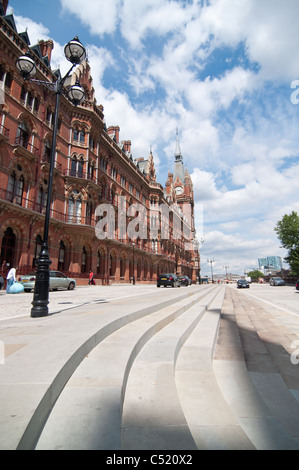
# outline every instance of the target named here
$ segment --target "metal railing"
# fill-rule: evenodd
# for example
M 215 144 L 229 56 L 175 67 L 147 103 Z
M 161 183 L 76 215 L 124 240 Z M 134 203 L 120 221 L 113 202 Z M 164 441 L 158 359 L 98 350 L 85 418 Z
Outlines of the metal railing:
M 36 156 L 40 155 L 39 154 L 39 149 L 31 144 L 30 142 L 21 135 L 15 138 L 15 145 L 18 145 L 24 148 L 31 153 Z

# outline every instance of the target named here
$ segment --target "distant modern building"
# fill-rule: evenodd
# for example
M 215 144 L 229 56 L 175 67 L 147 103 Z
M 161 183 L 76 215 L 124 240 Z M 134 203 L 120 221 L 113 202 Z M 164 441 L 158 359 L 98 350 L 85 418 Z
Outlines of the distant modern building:
M 273 269 L 274 270 L 279 271 L 283 269 L 283 262 L 282 257 L 278 256 L 270 256 L 263 258 L 259 258 L 258 261 L 259 265 L 259 269 L 269 270 Z

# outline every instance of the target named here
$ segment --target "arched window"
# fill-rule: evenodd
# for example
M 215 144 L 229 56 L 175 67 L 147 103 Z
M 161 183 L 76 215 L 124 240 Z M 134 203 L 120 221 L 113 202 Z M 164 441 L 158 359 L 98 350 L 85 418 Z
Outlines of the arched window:
M 37 113 L 38 113 L 40 104 L 40 101 L 38 97 L 35 97 L 34 102 L 34 112 Z
M 82 156 L 79 160 L 78 157 L 75 155 L 74 155 L 71 160 L 71 164 L 70 175 L 76 177 L 83 177 L 84 163 L 84 159 Z
M 21 174 L 22 169 L 19 164 L 18 167 L 18 176 L 14 170 L 9 177 L 8 185 L 7 198 L 10 202 L 12 202 L 21 205 L 22 203 L 24 187 L 24 178 L 22 172 Z
M 27 148 L 29 143 L 30 137 L 30 131 L 26 123 L 25 122 L 21 122 L 19 125 L 17 130 L 16 143 L 24 147 L 25 148 Z
M 12 75 L 9 71 L 6 75 L 5 82 L 5 87 L 9 89 L 10 91 L 12 84 Z
M 0 67 L 0 81 L 3 82 L 4 86 L 10 90 L 11 89 L 12 81 L 12 74 L 9 72 L 5 72 L 5 71 L 1 64 Z
M 78 129 L 74 129 L 73 134 L 73 139 L 74 141 L 78 141 L 79 132 Z
M 95 169 L 94 164 L 93 162 L 89 161 L 88 164 L 88 169 L 87 171 L 88 175 L 88 179 L 93 180 L 94 178 Z
M 111 253 L 109 257 L 110 264 L 109 265 L 109 273 L 110 277 L 114 277 L 115 276 L 116 266 L 116 262 L 115 255 Z
M 42 212 L 45 207 L 46 209 L 47 199 L 47 189 L 46 189 L 42 186 L 40 186 L 38 190 L 37 201 L 37 206 L 38 204 L 37 210 L 40 212 Z
M 120 277 L 123 278 L 125 277 L 126 267 L 126 259 L 122 257 L 120 259 Z
M 91 225 L 92 216 L 93 208 L 92 203 L 90 195 L 86 205 L 86 223 L 87 225 Z
M 78 177 L 82 177 L 81 178 L 83 177 L 84 161 L 83 157 L 82 156 L 78 162 Z
M 70 172 L 71 176 L 76 176 L 77 168 L 77 158 L 78 157 L 74 156 L 71 161 L 71 168 Z
M 47 140 L 46 140 L 44 148 L 44 157 L 43 161 L 46 162 L 50 163 L 51 155 L 51 145 L 49 141 Z
M 97 253 L 97 274 L 101 274 L 101 255 L 99 250 Z
M 82 254 L 81 273 L 85 273 L 87 272 L 87 268 L 86 263 L 87 265 L 87 251 L 85 247 L 83 247 Z
M 84 131 L 80 131 L 79 136 L 81 145 L 82 144 L 86 143 L 85 142 L 85 133 Z
M 1 266 L 5 264 L 7 266 L 13 267 L 15 259 L 15 255 L 16 237 L 11 227 L 8 227 L 6 230 L 2 239 L 1 250 L 0 260 Z
M 35 244 L 34 257 L 32 263 L 32 267 L 36 267 L 36 261 L 38 260 L 42 247 L 42 239 L 40 235 L 37 235 L 35 242 Z
M 64 271 L 65 267 L 65 246 L 63 242 L 64 241 L 61 241 L 59 247 L 58 265 L 58 270 L 60 271 Z
M 82 201 L 81 197 L 78 191 L 74 190 L 70 196 L 69 198 L 68 205 L 68 222 L 81 224 L 81 221 Z
M 27 88 L 24 84 L 21 89 L 20 99 L 22 103 L 23 102 L 24 103 L 26 99 L 27 92 Z

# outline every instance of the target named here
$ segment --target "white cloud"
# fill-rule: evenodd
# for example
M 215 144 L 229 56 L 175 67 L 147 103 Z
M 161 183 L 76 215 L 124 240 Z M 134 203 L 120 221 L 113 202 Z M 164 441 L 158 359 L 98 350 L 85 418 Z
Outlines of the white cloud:
M 134 49 L 142 46 L 142 40 L 151 34 L 161 36 L 163 36 L 170 32 L 182 30 L 182 26 L 186 22 L 190 20 L 190 7 L 185 7 L 179 3 L 174 1 L 160 0 L 145 0 L 137 2 L 134 0 L 124 0 L 121 15 L 121 30 L 123 35 Z
M 18 32 L 24 32 L 28 30 L 29 35 L 30 39 L 31 45 L 32 46 L 38 43 L 39 40 L 47 38 L 48 40 L 50 34 L 48 28 L 46 27 L 41 23 L 37 23 L 26 17 L 18 16 L 20 15 L 14 15 L 14 17 L 17 27 Z M 8 12 L 10 11 L 9 9 Z
M 214 274 L 224 274 L 226 265 L 229 273 L 236 274 L 242 274 L 258 267 L 258 258 L 272 255 L 285 257 L 285 251 L 280 249 L 274 237 L 258 237 L 253 240 L 248 240 L 248 237 L 238 234 L 226 234 L 218 230 L 212 230 L 204 233 L 204 242 L 200 251 L 201 255 L 201 275 L 211 275 L 211 266 L 206 259 L 214 259 L 213 268 Z
M 120 0 L 109 0 L 109 2 L 105 0 L 99 0 L 95 1 L 85 0 L 83 5 L 82 0 L 61 0 L 62 7 L 65 14 L 70 13 L 74 14 L 78 18 L 79 18 L 84 25 L 90 28 L 91 34 L 101 36 L 114 33 L 117 26 L 118 16 L 122 1 Z
M 261 77 L 267 79 L 296 78 L 298 72 L 299 40 L 297 32 L 298 27 L 299 5 L 298 0 L 289 0 L 285 2 L 274 0 L 270 2 L 263 0 L 221 0 L 212 0 L 210 6 L 206 8 L 202 17 L 202 21 L 210 30 L 211 34 L 215 34 L 217 45 L 222 43 L 234 46 L 243 40 L 246 45 L 249 58 L 261 66 Z
M 195 200 L 201 203 L 206 203 L 206 201 L 217 200 L 221 198 L 222 194 L 217 189 L 215 179 L 215 175 L 210 172 L 203 171 L 195 167 L 191 175 L 194 190 Z

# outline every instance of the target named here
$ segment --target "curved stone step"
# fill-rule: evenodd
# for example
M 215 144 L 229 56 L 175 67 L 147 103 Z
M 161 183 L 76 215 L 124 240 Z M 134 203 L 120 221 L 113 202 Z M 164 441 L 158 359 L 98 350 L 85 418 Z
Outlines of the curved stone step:
M 217 337 L 224 292 L 222 291 L 188 339 L 184 345 L 179 355 L 176 367 L 176 384 L 182 407 L 189 427 L 198 450 L 250 450 L 255 448 L 242 429 L 224 398 L 215 377 L 213 367 L 213 358 L 215 345 Z M 231 344 L 231 337 L 228 344 Z
M 175 375 L 175 365 L 177 357 L 183 345 L 198 323 L 204 321 L 207 309 L 211 306 L 220 292 L 220 298 L 223 298 L 223 288 L 217 287 L 207 303 L 205 298 L 205 305 L 197 304 L 190 308 L 182 315 L 154 336 L 144 347 L 136 359 L 129 376 L 125 394 L 122 421 L 122 448 L 126 450 L 145 450 L 174 449 L 193 450 L 197 448 L 184 415 L 176 388 Z
M 33 449 L 52 408 L 69 379 L 86 356 L 102 341 L 115 331 L 131 322 L 171 305 L 176 302 L 188 298 L 201 290 L 203 286 L 192 286 L 187 289 L 154 290 L 155 295 L 151 296 L 140 294 L 138 289 L 132 290 L 129 296 L 119 298 L 107 289 L 105 293 L 106 297 L 97 302 L 91 303 L 87 306 L 83 305 L 70 310 L 60 312 L 59 314 L 37 319 L 24 318 L 12 319 L 2 323 L 2 335 L 1 339 L 6 345 L 15 344 L 22 348 L 6 358 L 5 365 L 0 367 L 0 401 L 6 405 L 0 408 L 0 418 L 1 428 L 6 430 L 0 436 L 0 449 Z
M 176 299 L 175 302 L 148 315 L 126 324 L 116 331 L 112 331 L 97 347 L 93 349 L 73 374 L 53 408 L 36 447 L 38 449 L 120 449 L 120 427 L 123 392 L 131 366 L 136 356 L 145 343 L 160 330 L 180 315 L 192 305 L 209 296 L 216 287 L 206 287 Z
M 228 288 L 227 295 L 222 314 L 222 329 L 220 333 L 219 349 L 217 351 L 213 366 L 217 381 L 224 397 L 234 416 L 257 450 L 283 450 L 299 449 L 298 435 L 299 431 L 299 405 L 284 382 L 275 363 L 275 355 L 271 355 L 261 337 L 266 334 L 266 326 L 269 320 L 268 315 L 262 312 L 262 306 L 248 301 L 240 294 Z M 259 321 L 255 324 L 250 320 L 253 315 Z M 230 349 L 226 348 L 228 336 L 230 340 Z M 240 334 L 242 341 L 242 352 L 240 355 Z M 262 333 L 260 338 L 257 327 Z

